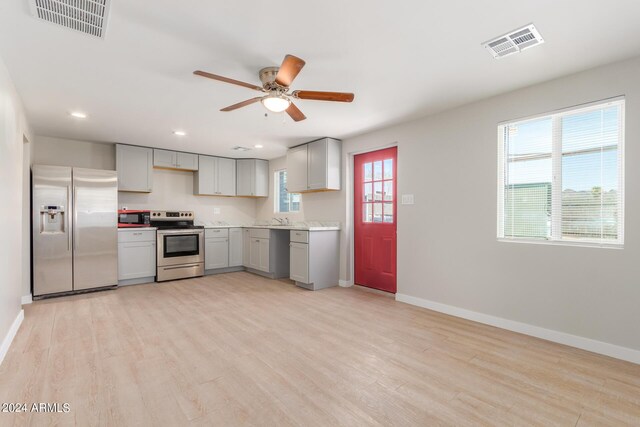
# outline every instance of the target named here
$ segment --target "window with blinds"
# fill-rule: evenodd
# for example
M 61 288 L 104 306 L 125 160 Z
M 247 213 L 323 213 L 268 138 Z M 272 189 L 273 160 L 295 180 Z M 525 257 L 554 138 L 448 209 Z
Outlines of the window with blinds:
M 615 99 L 509 123 L 498 126 L 499 143 L 498 186 L 498 235 L 500 239 L 618 246 L 623 244 L 624 224 L 624 166 L 623 153 L 624 131 L 624 99 Z
M 289 193 L 286 188 L 287 184 L 287 173 L 285 169 L 276 171 L 274 175 L 275 189 L 275 198 L 274 213 L 294 213 L 300 211 L 301 197 L 300 193 Z

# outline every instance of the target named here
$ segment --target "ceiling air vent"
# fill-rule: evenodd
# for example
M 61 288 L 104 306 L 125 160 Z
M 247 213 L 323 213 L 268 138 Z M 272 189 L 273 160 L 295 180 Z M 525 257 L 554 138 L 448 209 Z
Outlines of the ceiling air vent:
M 95 37 L 104 38 L 105 31 L 110 8 L 111 0 L 29 0 L 31 10 L 33 15 L 40 19 L 75 30 Z
M 483 43 L 482 44 L 492 55 L 493 57 L 497 59 L 520 52 L 531 47 L 544 43 L 544 41 L 537 29 L 532 23 L 526 26 L 510 32 L 506 34 Z
M 250 151 L 251 149 L 251 148 L 240 146 L 236 146 L 232 147 L 232 150 L 244 152 L 242 151 Z

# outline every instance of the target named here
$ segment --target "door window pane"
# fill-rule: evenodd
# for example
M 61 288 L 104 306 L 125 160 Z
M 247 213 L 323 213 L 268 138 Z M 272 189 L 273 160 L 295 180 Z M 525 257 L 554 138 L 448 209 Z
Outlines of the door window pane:
M 382 222 L 382 203 L 374 203 L 373 216 L 373 222 L 377 222 L 378 223 Z
M 393 159 L 387 159 L 385 160 L 384 161 L 384 179 L 393 179 Z
M 381 180 L 382 178 L 382 161 L 378 161 L 374 162 L 374 180 Z
M 393 203 L 384 203 L 383 211 L 384 210 L 383 222 L 388 223 L 392 223 L 394 222 L 393 213 L 394 215 L 393 208 Z
M 367 183 L 363 184 L 364 188 L 363 199 L 365 202 L 369 201 L 369 202 L 373 200 L 373 184 L 371 183 Z
M 377 201 L 381 201 L 382 199 L 382 182 L 375 182 L 374 185 L 374 200 Z
M 393 181 L 384 181 L 384 195 L 383 199 L 386 201 L 389 200 L 393 200 Z
M 369 223 L 373 221 L 373 217 L 372 204 L 368 203 L 364 203 L 366 204 L 363 204 L 363 222 L 367 222 Z
M 364 181 L 372 181 L 372 163 L 365 163 L 364 166 Z

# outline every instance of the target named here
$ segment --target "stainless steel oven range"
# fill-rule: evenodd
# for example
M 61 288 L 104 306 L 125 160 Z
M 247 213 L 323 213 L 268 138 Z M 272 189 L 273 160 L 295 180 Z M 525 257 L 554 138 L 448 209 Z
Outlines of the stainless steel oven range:
M 176 211 L 151 211 L 151 226 L 157 227 L 157 281 L 163 281 L 202 276 L 204 275 L 204 227 L 194 225 L 194 212 Z

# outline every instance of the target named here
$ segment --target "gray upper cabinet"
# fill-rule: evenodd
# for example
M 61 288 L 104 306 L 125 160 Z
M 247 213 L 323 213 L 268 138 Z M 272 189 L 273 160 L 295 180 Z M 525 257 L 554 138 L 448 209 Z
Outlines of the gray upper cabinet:
M 154 167 L 174 168 L 176 164 L 176 152 L 167 150 L 154 149 L 153 152 L 154 156 L 153 157 L 153 163 Z
M 287 151 L 286 167 L 287 171 L 287 192 L 298 193 L 308 191 L 307 177 L 308 161 L 308 145 L 305 144 L 300 146 L 292 148 Z
M 198 155 L 196 154 L 180 152 L 176 152 L 176 166 L 178 169 L 196 171 L 198 170 Z
M 236 159 L 231 159 L 200 155 L 198 161 L 199 165 L 198 169 L 194 175 L 194 194 L 201 195 L 236 196 Z
M 219 195 L 232 196 L 236 196 L 236 160 L 227 158 L 217 158 L 217 189 Z
M 287 157 L 287 191 L 296 193 L 333 190 L 340 190 L 341 186 L 341 141 L 331 138 L 324 138 L 288 150 Z
M 177 152 L 168 150 L 154 149 L 153 152 L 153 167 L 185 170 L 190 171 L 198 171 L 198 155 L 189 153 Z
M 118 191 L 144 192 L 151 192 L 153 181 L 153 150 L 149 148 L 118 144 L 116 146 L 116 166 L 118 178 Z
M 237 159 L 237 196 L 264 197 L 268 197 L 269 187 L 269 164 L 267 160 L 253 159 Z

